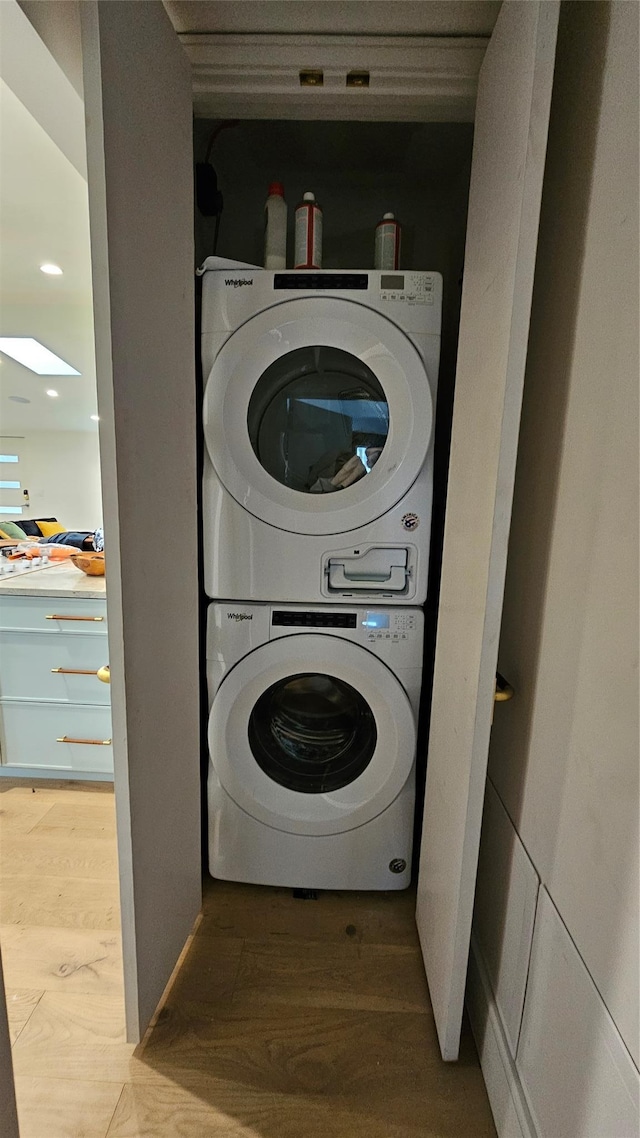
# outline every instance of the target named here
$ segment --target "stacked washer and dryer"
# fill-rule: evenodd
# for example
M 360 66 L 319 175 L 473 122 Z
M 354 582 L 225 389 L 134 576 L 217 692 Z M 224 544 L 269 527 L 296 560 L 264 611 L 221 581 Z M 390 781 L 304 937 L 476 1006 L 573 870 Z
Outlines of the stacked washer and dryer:
M 422 674 L 423 605 L 427 593 L 433 470 L 433 425 L 440 346 L 442 278 L 434 272 L 220 270 L 212 259 L 204 265 L 202 319 L 205 451 L 203 493 L 205 584 L 208 597 L 207 670 L 209 697 L 209 867 L 214 878 L 309 889 L 400 889 L 409 885 L 415 794 L 416 735 Z

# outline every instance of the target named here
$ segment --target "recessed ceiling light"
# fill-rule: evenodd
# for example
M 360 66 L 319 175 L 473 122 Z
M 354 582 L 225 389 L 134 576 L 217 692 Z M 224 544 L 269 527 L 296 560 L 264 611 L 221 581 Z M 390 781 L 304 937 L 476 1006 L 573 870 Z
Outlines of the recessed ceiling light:
M 45 392 L 48 396 L 53 398 L 58 397 L 59 393 L 55 390 L 51 389 L 49 389 Z
M 16 395 L 12 395 L 8 397 L 10 401 L 21 404 L 28 404 L 32 401 L 25 397 Z
M 79 375 L 82 374 L 32 337 L 0 337 L 0 350 L 7 355 L 39 375 Z
M 45 263 L 40 266 L 40 270 L 44 273 L 48 275 L 62 275 L 63 271 L 58 265 L 51 263 Z
M 91 420 L 96 422 L 100 421 L 100 416 L 96 414 L 90 416 Z

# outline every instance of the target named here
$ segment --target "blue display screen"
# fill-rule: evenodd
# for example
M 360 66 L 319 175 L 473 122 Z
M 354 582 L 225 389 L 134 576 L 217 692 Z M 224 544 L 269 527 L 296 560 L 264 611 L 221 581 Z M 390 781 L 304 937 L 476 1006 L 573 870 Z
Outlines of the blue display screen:
M 375 629 L 389 629 L 389 615 L 390 614 L 372 611 L 366 613 L 363 623 L 364 628 Z

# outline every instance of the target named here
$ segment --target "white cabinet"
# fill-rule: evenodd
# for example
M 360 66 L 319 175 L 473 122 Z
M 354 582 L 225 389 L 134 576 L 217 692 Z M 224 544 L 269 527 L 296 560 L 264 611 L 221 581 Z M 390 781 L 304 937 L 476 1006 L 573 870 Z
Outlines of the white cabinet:
M 5 595 L 0 598 L 0 733 L 1 755 L 0 774 L 28 773 L 36 777 L 112 777 L 113 767 L 109 687 L 98 680 L 97 670 L 108 661 L 106 603 L 103 599 L 87 598 Z
M 512 1057 L 516 1055 L 525 996 L 539 885 L 539 878 L 491 782 L 487 779 L 476 890 L 473 931 L 475 949 L 481 953 Z
M 518 1073 L 539 1138 L 637 1138 L 639 1130 L 639 1076 L 626 1048 L 587 970 L 546 890 L 541 887 L 537 913 L 525 1007 L 516 1062 Z

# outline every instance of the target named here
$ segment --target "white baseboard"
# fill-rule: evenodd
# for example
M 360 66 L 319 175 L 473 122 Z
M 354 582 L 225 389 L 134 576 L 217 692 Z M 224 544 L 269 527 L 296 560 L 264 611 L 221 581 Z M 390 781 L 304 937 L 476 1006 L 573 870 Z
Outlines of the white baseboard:
M 519 1076 L 512 1058 L 479 949 L 472 939 L 467 987 L 466 1002 L 494 1120 L 499 1138 L 539 1138 L 526 1104 Z

